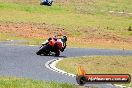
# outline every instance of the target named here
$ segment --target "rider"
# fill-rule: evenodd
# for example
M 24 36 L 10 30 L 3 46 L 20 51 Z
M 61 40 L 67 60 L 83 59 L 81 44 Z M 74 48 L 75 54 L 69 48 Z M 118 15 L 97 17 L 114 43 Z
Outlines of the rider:
M 44 45 L 50 42 L 50 40 L 58 41 L 57 40 L 57 36 L 52 36 L 54 37 L 49 37 L 46 41 L 41 44 Z
M 62 43 L 62 49 L 61 47 L 60 51 L 63 52 L 67 45 L 66 43 L 67 41 L 67 37 L 66 36 L 62 36 L 62 38 L 58 38 L 57 41 Z
M 67 45 L 66 43 L 67 41 L 67 37 L 66 36 L 62 36 L 62 38 L 57 38 L 57 36 L 53 36 L 53 37 L 48 38 L 48 40 L 47 40 L 41 44 L 44 45 L 48 43 L 51 43 L 49 44 L 54 46 L 55 47 L 51 47 L 57 54 L 56 55 L 57 57 L 60 53 L 60 51 L 63 52 Z

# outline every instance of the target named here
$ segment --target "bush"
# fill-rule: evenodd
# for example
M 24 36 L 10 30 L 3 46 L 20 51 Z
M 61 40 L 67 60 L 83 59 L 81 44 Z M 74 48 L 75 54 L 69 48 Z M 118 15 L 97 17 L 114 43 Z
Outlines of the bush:
M 132 31 L 132 27 L 130 25 L 128 28 L 128 31 Z

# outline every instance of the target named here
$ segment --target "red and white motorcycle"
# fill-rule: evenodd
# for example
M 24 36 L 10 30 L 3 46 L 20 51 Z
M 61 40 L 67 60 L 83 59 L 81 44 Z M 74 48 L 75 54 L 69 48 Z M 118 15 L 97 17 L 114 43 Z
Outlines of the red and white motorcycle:
M 62 43 L 58 41 L 53 38 L 51 38 L 47 43 L 43 44 L 42 45 L 40 48 L 36 53 L 38 55 L 43 55 L 41 54 L 46 55 L 50 55 L 54 53 L 56 55 L 54 56 L 59 56 L 60 54 L 60 52 L 62 48 Z

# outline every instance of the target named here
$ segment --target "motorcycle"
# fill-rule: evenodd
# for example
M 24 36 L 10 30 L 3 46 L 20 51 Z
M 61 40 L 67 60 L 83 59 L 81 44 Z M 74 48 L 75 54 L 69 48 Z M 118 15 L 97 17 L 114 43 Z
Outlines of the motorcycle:
M 46 56 L 49 55 L 53 55 L 54 53 L 55 56 L 59 56 L 60 54 L 61 49 L 62 47 L 62 43 L 57 41 L 51 40 L 47 43 L 46 44 L 42 44 L 42 45 L 38 51 L 35 53 L 38 55 L 42 55 L 42 54 Z
M 40 2 L 40 5 L 44 5 L 51 6 L 53 2 L 52 0 L 50 1 L 47 0 L 45 1 Z

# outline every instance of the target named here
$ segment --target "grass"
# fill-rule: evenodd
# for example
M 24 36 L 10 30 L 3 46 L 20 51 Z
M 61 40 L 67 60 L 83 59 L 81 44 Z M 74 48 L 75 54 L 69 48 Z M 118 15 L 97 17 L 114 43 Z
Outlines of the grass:
M 94 40 L 94 38 L 92 41 L 92 38 L 90 42 L 83 40 L 79 39 L 81 40 L 73 40 L 77 38 L 73 38 L 72 40 L 68 42 L 68 46 L 73 47 L 86 48 L 93 48 L 106 49 L 114 49 L 127 50 L 131 50 L 132 48 L 131 44 L 123 42 L 113 42 L 113 44 L 110 40 L 111 43 L 110 44 L 106 42 L 98 42 L 98 40 Z M 102 39 L 101 41 L 103 41 Z
M 13 35 L 12 35 L 9 33 L 0 33 L 0 41 L 10 41 L 14 40 L 13 41 L 17 42 L 14 44 L 20 45 L 18 44 L 22 45 L 26 45 L 24 44 L 29 45 L 39 45 L 45 40 L 47 39 L 37 38 L 29 38 L 17 37 Z M 16 41 L 21 41 L 19 42 Z M 10 42 L 10 43 L 11 43 L 12 42 Z
M 55 82 L 51 81 L 52 82 L 44 81 L 40 81 L 28 79 L 20 78 L 6 77 L 0 77 L 0 88 L 83 88 L 85 87 L 80 87 L 72 84 L 62 83 Z
M 86 56 L 88 57 L 83 56 L 85 57 L 80 57 L 74 58 L 76 57 L 70 58 L 65 59 L 61 61 L 57 64 L 57 66 L 58 68 L 71 73 L 76 74 L 78 73 L 78 67 L 81 66 L 85 69 L 87 74 L 128 74 L 132 75 L 132 56 Z M 132 87 L 132 81 L 131 83 L 126 86 L 128 86 Z M 68 67 L 67 65 L 68 63 Z
M 1 14 L 0 19 L 1 22 L 22 22 L 33 23 L 31 22 L 38 23 L 45 23 L 59 25 L 63 26 L 68 30 L 74 34 L 76 31 L 75 29 L 79 28 L 80 29 L 91 27 L 94 28 L 100 27 L 101 29 L 98 30 L 103 31 L 101 30 L 109 26 L 109 29 L 117 33 L 120 31 L 124 36 L 125 34 L 129 35 L 125 29 L 131 26 L 132 20 L 131 20 L 132 18 L 128 16 L 114 16 L 110 14 L 97 14 L 95 11 L 95 14 L 80 14 L 76 13 L 76 9 L 75 11 L 72 7 L 68 7 L 55 5 L 51 7 L 46 7 L 42 6 L 18 4 L 10 3 L 6 3 L 2 2 L 1 4 L 0 2 L 0 10 Z M 102 30 L 105 31 L 110 31 L 108 30 Z M 113 23 L 114 21 L 114 25 Z
M 113 14 L 108 13 L 108 11 L 113 10 L 117 12 L 120 11 L 131 12 L 131 8 L 132 8 L 130 0 L 122 0 L 118 1 L 114 0 L 106 0 L 108 1 L 102 0 L 103 1 L 95 0 L 89 0 L 91 1 L 84 0 L 84 3 L 79 0 L 75 1 L 76 0 L 68 0 L 68 4 L 61 3 L 64 1 L 60 0 L 54 3 L 53 6 L 49 7 L 44 6 L 40 6 L 38 1 L 36 0 L 28 1 L 6 0 L 6 2 L 3 0 L 0 3 L 0 14 L 1 12 L 0 18 L 0 22 L 3 23 L 9 22 L 18 23 L 22 23 L 20 22 L 27 23 L 38 23 L 42 24 L 45 23 L 51 25 L 55 25 L 61 27 L 62 27 L 67 31 L 69 32 L 71 37 L 77 37 L 81 39 L 84 35 L 87 38 L 92 35 L 92 37 L 99 38 L 104 38 L 104 35 L 108 35 L 113 34 L 111 35 L 116 35 L 122 38 L 126 38 L 126 40 L 131 38 L 132 32 L 127 30 L 131 25 L 132 27 L 132 17 L 131 15 L 112 13 Z M 120 47 L 121 49 L 124 48 L 124 45 L 119 43 L 118 46 L 114 45 L 110 45 L 98 44 L 96 42 L 92 43 L 87 43 L 87 42 L 76 44 L 76 41 L 72 43 L 69 43 L 70 46 L 81 47 L 85 44 L 85 47 L 104 48 L 116 48 Z M 125 44 L 125 49 L 130 49 L 131 45 L 132 44 Z M 42 39 L 40 38 L 35 38 L 38 43 L 32 42 L 36 44 L 40 43 Z M 94 31 L 92 33 L 92 30 L 96 30 Z M 100 47 L 95 47 L 98 46 L 99 46 Z M 109 37 L 112 38 L 114 37 Z
M 132 69 L 132 56 L 91 56 L 87 57 L 83 57 L 73 58 L 68 58 L 61 61 L 56 65 L 61 69 L 63 69 L 69 72 L 76 74 L 77 72 L 77 68 L 79 65 L 83 65 L 81 66 L 85 67 L 87 73 L 90 74 L 107 74 L 105 73 L 110 74 L 115 73 L 115 74 L 117 73 L 122 74 L 120 73 L 128 74 L 128 73 L 132 74 L 132 71 L 129 69 Z M 69 65 L 67 68 L 67 64 L 69 63 Z
M 127 1 L 122 0 L 116 1 L 118 0 L 106 0 L 108 1 L 102 0 L 101 1 L 95 0 L 99 3 L 96 3 L 96 6 L 98 6 L 98 9 L 101 9 L 109 11 L 109 10 L 116 11 L 120 11 L 131 12 L 132 6 L 131 7 L 132 2 L 131 4 L 130 0 L 125 0 Z M 107 7 L 107 8 L 106 9 L 106 7 Z
M 68 39 L 68 44 L 67 42 L 68 47 L 72 47 L 85 48 L 94 48 L 109 49 L 119 49 L 123 50 L 121 49 L 130 50 L 132 49 L 131 44 L 123 43 L 110 44 L 98 43 L 96 41 L 96 45 L 93 41 L 93 43 L 89 43 L 82 40 L 83 41 L 79 40 L 76 40 L 76 42 L 74 41 L 74 37 L 71 42 L 71 40 L 69 41 Z M 45 39 L 43 38 L 25 38 L 18 36 L 17 37 L 13 35 L 12 35 L 9 33 L 0 33 L 0 41 L 4 41 L 2 42 L 7 41 L 9 41 L 10 43 L 11 45 L 11 42 L 10 41 L 14 40 L 12 41 L 16 42 L 13 44 L 20 45 L 18 44 L 23 45 L 42 45 L 40 44 L 46 40 L 46 37 Z M 20 42 L 17 42 L 18 41 Z M 80 41 L 82 42 L 79 42 Z M 79 43 L 76 43 L 77 42 Z
M 53 14 L 57 13 L 61 13 L 65 12 L 66 9 L 62 8 L 58 7 L 60 6 L 48 7 L 44 7 L 37 5 L 38 6 L 34 5 L 27 5 L 23 4 L 9 3 L 1 2 L 0 5 L 0 9 L 3 10 L 9 10 L 7 11 L 11 10 L 12 11 L 13 10 L 18 11 L 22 11 L 32 13 L 47 13 L 45 12 L 51 13 L 55 13 Z

